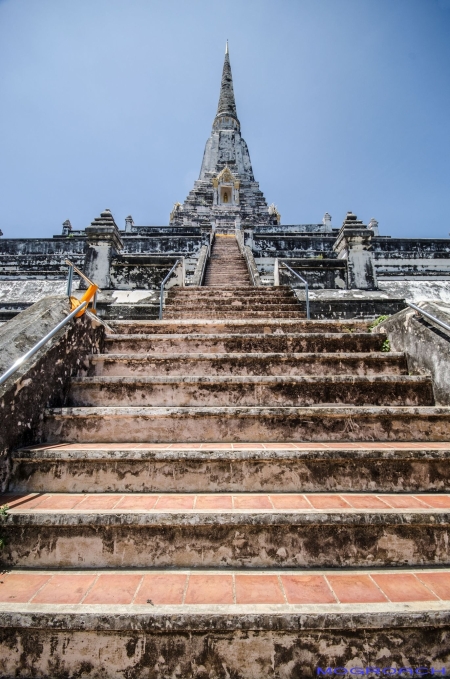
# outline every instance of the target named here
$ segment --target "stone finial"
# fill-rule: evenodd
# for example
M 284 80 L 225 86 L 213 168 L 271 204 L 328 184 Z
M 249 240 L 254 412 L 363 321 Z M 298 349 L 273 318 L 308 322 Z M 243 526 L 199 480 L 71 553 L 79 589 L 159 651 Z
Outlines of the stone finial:
M 273 223 L 276 224 L 280 224 L 281 218 L 281 216 L 275 204 L 273 203 L 268 207 L 268 211 L 269 215 L 273 218 Z
M 368 225 L 368 229 L 371 229 L 373 232 L 374 236 L 378 236 L 379 235 L 378 222 L 375 218 L 371 218 L 371 219 Z
M 3 235 L 3 233 L 1 229 L 0 230 L 0 237 L 4 236 Z
M 172 210 L 170 214 L 170 220 L 169 218 L 170 223 L 177 217 L 179 212 L 182 211 L 182 206 L 179 202 L 175 202 Z
M 357 217 L 352 211 L 348 211 L 342 226 L 346 228 L 366 228 L 363 224 L 362 220 L 358 220 Z
M 326 212 L 323 218 L 322 222 L 325 228 L 326 229 L 324 230 L 328 232 L 332 230 L 331 222 L 332 218 L 330 214 L 327 212 Z
M 110 209 L 106 208 L 102 213 L 101 211 L 100 217 L 95 218 L 91 223 L 90 227 L 117 227 L 115 221 Z
M 67 219 L 62 225 L 63 229 L 62 230 L 62 235 L 67 237 L 70 233 L 72 231 L 72 227 L 71 223 L 69 219 Z
M 130 215 L 129 216 L 125 218 L 125 231 L 127 232 L 131 232 L 134 225 L 133 217 Z

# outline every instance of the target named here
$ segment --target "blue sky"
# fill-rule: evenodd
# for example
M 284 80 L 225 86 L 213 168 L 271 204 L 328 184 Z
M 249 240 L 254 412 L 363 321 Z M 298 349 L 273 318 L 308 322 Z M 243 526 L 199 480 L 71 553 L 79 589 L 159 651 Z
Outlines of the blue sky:
M 374 216 L 379 221 L 381 234 L 409 237 L 449 237 L 450 95 L 450 0 L 229 0 L 225 3 L 211 0 L 0 0 L 0 225 L 5 237 L 42 237 L 61 232 L 61 223 L 69 217 L 74 228 L 83 228 L 106 207 L 110 207 L 121 229 L 129 213 L 137 224 L 166 224 L 174 201 L 183 201 L 199 173 L 204 148 L 217 107 L 225 41 L 228 37 L 238 113 L 250 152 L 255 176 L 269 203 L 277 204 L 284 224 L 320 222 L 325 211 L 330 212 L 337 228 L 350 208 L 366 223 Z

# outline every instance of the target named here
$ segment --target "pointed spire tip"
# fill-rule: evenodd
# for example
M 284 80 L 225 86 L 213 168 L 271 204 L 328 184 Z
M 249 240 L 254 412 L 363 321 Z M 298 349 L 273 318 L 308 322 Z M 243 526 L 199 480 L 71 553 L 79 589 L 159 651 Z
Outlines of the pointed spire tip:
M 228 54 L 228 38 L 226 42 L 226 47 L 225 54 Z

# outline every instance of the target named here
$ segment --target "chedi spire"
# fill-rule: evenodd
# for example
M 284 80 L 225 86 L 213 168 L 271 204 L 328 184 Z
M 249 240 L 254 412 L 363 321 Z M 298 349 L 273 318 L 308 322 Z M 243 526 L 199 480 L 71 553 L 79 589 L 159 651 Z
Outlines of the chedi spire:
M 234 118 L 239 123 L 237 116 L 231 69 L 228 47 L 228 42 L 227 40 L 221 83 L 220 93 L 216 117 L 214 123 L 218 122 L 219 118 L 228 116 Z

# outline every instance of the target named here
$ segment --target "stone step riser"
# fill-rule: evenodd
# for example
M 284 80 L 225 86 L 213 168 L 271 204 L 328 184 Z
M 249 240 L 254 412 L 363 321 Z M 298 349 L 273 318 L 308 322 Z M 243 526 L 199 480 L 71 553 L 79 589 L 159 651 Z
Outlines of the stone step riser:
M 313 406 L 305 408 L 189 408 L 148 408 L 144 407 L 116 408 L 71 408 L 48 411 L 44 426 L 44 441 L 51 443 L 63 442 L 110 443 L 175 443 L 181 441 L 189 443 L 206 443 L 212 441 L 235 442 L 293 442 L 297 441 L 340 442 L 367 440 L 390 442 L 399 441 L 446 441 L 450 439 L 450 410 L 445 408 L 387 408 L 340 406 Z
M 181 306 L 185 308 L 193 306 L 210 307 L 208 306 L 230 305 L 237 308 L 242 308 L 251 310 L 255 305 L 267 307 L 271 307 L 277 305 L 295 305 L 299 308 L 304 308 L 304 304 L 298 301 L 295 297 L 286 295 L 277 297 L 273 296 L 266 299 L 259 297 L 252 297 L 251 295 L 239 297 L 231 296 L 222 296 L 214 294 L 210 291 L 209 297 L 203 296 L 188 298 L 190 297 L 175 297 L 166 299 L 166 306 Z
M 288 450 L 259 452 L 191 451 L 180 450 L 154 451 L 105 450 L 99 451 L 70 451 L 65 455 L 59 451 L 37 452 L 33 458 L 16 457 L 12 465 L 10 492 L 98 493 L 121 492 L 133 493 L 158 492 L 165 493 L 274 492 L 291 493 L 314 492 L 376 492 L 393 493 L 446 491 L 450 483 L 450 470 L 447 460 L 448 452 L 397 451 L 330 451 L 320 455 L 313 449 L 300 455 Z
M 245 376 L 254 376 L 265 375 L 269 376 L 336 375 L 352 375 L 356 376 L 373 375 L 401 375 L 407 373 L 406 358 L 402 355 L 374 354 L 358 355 L 349 354 L 343 355 L 322 354 L 304 355 L 300 354 L 289 356 L 264 354 L 244 355 L 201 356 L 155 357 L 145 356 L 92 355 L 88 371 L 90 375 L 121 376 L 183 376 L 187 375 L 206 376 L 224 376 L 228 375 Z
M 256 353 L 301 353 L 306 352 L 323 353 L 346 352 L 379 352 L 385 339 L 385 335 L 377 334 L 336 333 L 330 334 L 312 334 L 297 335 L 297 336 L 270 335 L 253 337 L 248 335 L 228 336 L 183 336 L 160 337 L 154 336 L 138 338 L 119 338 L 109 337 L 105 343 L 105 350 L 109 353 L 160 353 L 176 355 L 180 353 Z
M 231 266 L 226 267 L 221 267 L 220 270 L 209 269 L 206 273 L 206 278 L 212 277 L 221 278 L 227 278 L 233 275 L 238 276 L 249 281 L 249 276 L 248 271 L 243 268 L 239 268 Z
M 253 300 L 257 302 L 263 303 L 280 300 L 297 300 L 296 296 L 292 292 L 284 291 L 280 293 L 272 293 L 263 295 L 253 292 L 258 289 L 248 287 L 239 294 L 233 291 L 221 290 L 215 291 L 213 296 L 208 288 L 201 288 L 201 292 L 197 292 L 197 289 L 190 294 L 182 294 L 178 292 L 172 292 L 173 289 L 169 290 L 166 298 L 171 301 L 181 300 L 185 301 L 196 300 L 207 300 L 211 299 L 218 300 Z M 207 290 L 208 294 L 204 294 L 203 290 Z
M 154 517 L 146 513 L 102 516 L 93 514 L 70 515 L 63 512 L 56 516 L 48 513 L 42 517 L 30 515 L 14 516 L 15 527 L 7 523 L 1 530 L 7 544 L 2 551 L 2 562 L 7 567 L 13 563 L 18 568 L 235 568 L 310 568 L 415 566 L 448 565 L 450 561 L 448 546 L 450 535 L 449 525 L 433 513 L 427 517 L 419 514 L 417 522 L 405 519 L 402 513 L 370 517 L 370 513 L 318 513 L 299 519 L 291 514 L 280 520 L 279 514 L 269 511 L 263 515 L 246 513 L 228 518 L 224 515 L 195 515 L 190 519 L 189 513 L 183 512 Z
M 279 608 L 275 617 L 273 605 L 260 606 L 257 615 L 249 605 L 235 613 L 232 609 L 221 615 L 213 604 L 197 612 L 197 607 L 175 607 L 166 615 L 152 612 L 152 608 L 136 606 L 131 614 L 124 605 L 123 615 L 115 612 L 109 616 L 95 607 L 69 617 L 61 605 L 56 612 L 23 613 L 20 628 L 15 613 L 5 619 L 6 631 L 0 643 L 0 653 L 4 675 L 14 677 L 19 666 L 21 679 L 37 677 L 33 666 L 29 671 L 24 665 L 24 648 L 29 648 L 31 636 L 34 649 L 42 649 L 39 661 L 41 676 L 56 679 L 86 676 L 86 666 L 92 679 L 102 679 L 107 658 L 110 678 L 144 679 L 145 675 L 139 669 L 152 660 L 158 669 L 163 665 L 165 673 L 156 671 L 154 677 L 201 677 L 201 667 L 218 667 L 220 671 L 210 677 L 249 679 L 257 677 L 294 677 L 291 671 L 293 665 L 301 668 L 301 676 L 307 679 L 317 676 L 318 657 L 324 672 L 337 668 L 336 649 L 341 667 L 357 667 L 354 659 L 375 655 L 383 648 L 381 668 L 400 668 L 437 667 L 435 649 L 441 648 L 444 631 L 441 611 L 427 611 L 427 615 L 420 615 L 417 604 L 413 610 L 358 612 L 357 623 L 354 607 L 328 611 L 329 606 L 308 607 L 308 613 L 295 614 L 290 606 Z M 64 674 L 55 672 L 55 658 L 64 660 Z M 440 665 L 448 665 L 448 654 L 442 652 Z M 386 638 L 395 638 L 395 643 L 387 647 Z M 11 643 L 9 630 L 13 630 L 15 643 Z M 118 618 L 122 628 L 117 632 Z M 400 662 L 398 650 L 402 649 Z
M 175 321 L 168 323 L 163 321 L 151 322 L 138 322 L 130 321 L 114 322 L 110 324 L 116 334 L 150 334 L 155 336 L 159 335 L 176 334 L 263 334 L 264 336 L 302 333 L 359 332 L 367 332 L 368 323 L 364 321 L 337 321 L 297 320 L 293 321 L 287 320 L 264 320 L 260 321 L 253 319 L 247 322 L 241 320 L 236 323 L 230 320 L 223 323 L 198 321 L 179 323 Z
M 259 287 L 251 286 L 247 286 L 244 290 L 240 287 L 234 286 L 224 286 L 220 294 L 228 295 L 245 296 L 250 293 L 256 296 L 268 297 L 272 295 L 292 294 L 291 289 L 284 286 L 263 286 Z M 185 287 L 173 287 L 168 290 L 168 295 L 184 296 L 189 297 L 196 295 L 210 296 L 210 291 L 206 290 L 204 286 L 187 286 Z
M 206 311 L 237 311 L 241 312 L 262 311 L 269 313 L 280 311 L 284 312 L 304 310 L 304 306 L 297 302 L 289 301 L 280 302 L 276 301 L 267 303 L 263 302 L 248 303 L 238 302 L 212 300 L 209 302 L 206 300 L 192 301 L 182 301 L 176 300 L 165 306 L 165 311 L 196 312 L 200 314 Z
M 214 270 L 221 271 L 227 268 L 231 268 L 238 269 L 247 272 L 249 272 L 245 263 L 237 260 L 233 257 L 215 257 L 214 254 L 209 263 L 209 270 L 216 269 Z
M 237 319 L 266 318 L 269 320 L 275 318 L 298 319 L 306 317 L 306 314 L 300 311 L 291 311 L 287 312 L 279 311 L 247 311 L 225 312 L 219 310 L 215 313 L 212 311 L 201 311 L 201 317 L 205 319 Z M 199 311 L 171 312 L 170 307 L 164 310 L 164 319 L 199 319 Z
M 249 281 L 248 277 L 245 278 L 233 273 L 228 274 L 230 275 L 222 276 L 205 276 L 205 285 L 207 286 L 212 285 L 216 285 L 220 286 L 224 283 L 232 280 L 237 283 L 247 284 Z
M 388 380 L 373 378 L 365 378 L 335 381 L 317 378 L 301 379 L 296 382 L 287 380 L 266 382 L 259 380 L 231 382 L 223 379 L 206 378 L 202 381 L 191 381 L 186 378 L 172 379 L 168 382 L 158 382 L 158 377 L 144 383 L 138 378 L 129 378 L 128 382 L 124 382 L 124 378 L 117 378 L 107 382 L 88 378 L 84 381 L 74 381 L 67 402 L 67 406 L 108 407 L 150 406 L 157 407 L 214 407 L 243 406 L 290 407 L 326 404 L 336 404 L 362 406 L 432 406 L 434 402 L 431 380 L 393 377 Z
M 244 276 L 249 276 L 247 267 L 243 265 L 244 266 L 237 265 L 231 262 L 227 263 L 221 263 L 220 265 L 217 263 L 213 263 L 206 271 L 206 275 L 215 275 L 219 276 L 221 275 L 225 275 L 231 272 L 238 272 Z

